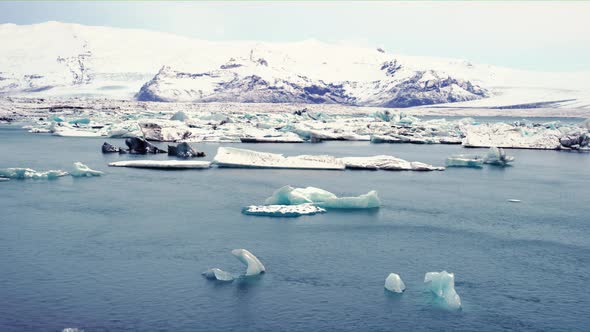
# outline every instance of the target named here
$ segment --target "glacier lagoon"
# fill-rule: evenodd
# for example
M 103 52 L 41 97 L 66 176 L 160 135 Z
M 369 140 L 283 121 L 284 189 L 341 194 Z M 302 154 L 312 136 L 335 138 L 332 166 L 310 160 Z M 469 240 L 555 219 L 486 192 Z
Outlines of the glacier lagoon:
M 590 323 L 587 313 L 590 296 L 585 290 L 590 270 L 590 225 L 588 221 L 590 174 L 589 154 L 551 151 L 509 150 L 516 160 L 512 168 L 448 169 L 443 172 L 401 172 L 233 169 L 186 170 L 174 171 L 107 167 L 108 162 L 142 159 L 146 156 L 100 154 L 103 138 L 70 138 L 28 133 L 18 127 L 0 127 L 0 167 L 27 167 L 35 169 L 69 169 L 75 160 L 106 174 L 84 179 L 65 177 L 53 181 L 13 180 L 0 183 L 0 296 L 5 304 L 0 307 L 0 331 L 58 331 L 71 326 L 89 331 L 212 330 L 277 331 L 288 325 L 294 331 L 326 330 L 417 331 L 585 330 Z M 262 201 L 272 192 L 283 185 L 319 187 L 348 197 L 376 189 L 383 204 L 379 210 L 339 211 L 292 219 L 249 216 L 240 213 L 243 206 Z M 319 144 L 195 144 L 211 160 L 220 145 L 288 155 L 328 154 L 340 157 L 384 154 L 439 165 L 450 155 L 464 153 L 486 154 L 487 149 L 466 150 L 456 145 L 371 144 L 367 142 L 327 142 Z M 267 271 L 263 275 L 230 283 L 207 282 L 200 274 L 207 269 L 218 266 L 233 274 L 243 273 L 243 267 L 228 252 L 235 248 L 247 248 L 263 262 Z M 437 301 L 423 283 L 425 272 L 444 270 L 455 273 L 455 288 L 461 297 L 462 311 L 452 312 L 436 306 Z M 383 280 L 392 270 L 401 275 L 407 288 L 403 294 L 390 294 L 383 289 Z M 149 158 L 169 160 L 168 156 L 158 155 Z M 111 139 L 118 147 L 125 143 Z M 507 199 L 520 199 L 517 205 Z

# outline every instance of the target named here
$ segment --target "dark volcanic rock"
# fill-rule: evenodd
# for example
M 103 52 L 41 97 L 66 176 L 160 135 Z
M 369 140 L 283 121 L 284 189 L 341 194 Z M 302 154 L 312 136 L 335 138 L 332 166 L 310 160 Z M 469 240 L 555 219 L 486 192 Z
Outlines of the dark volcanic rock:
M 206 153 L 197 151 L 191 147 L 188 143 L 184 142 L 183 143 L 179 143 L 177 146 L 173 146 L 169 145 L 168 148 L 168 155 L 171 156 L 175 156 L 181 158 L 204 157 Z
M 108 143 L 109 142 L 104 142 L 102 146 L 102 153 L 117 153 L 121 152 L 122 149 L 114 146 Z

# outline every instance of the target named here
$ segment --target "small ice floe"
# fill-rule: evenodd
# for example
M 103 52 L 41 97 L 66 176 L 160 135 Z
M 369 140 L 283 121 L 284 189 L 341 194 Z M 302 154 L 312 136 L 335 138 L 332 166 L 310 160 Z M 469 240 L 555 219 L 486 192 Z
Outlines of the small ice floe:
M 342 170 L 346 167 L 342 162 L 333 156 L 317 155 L 303 155 L 290 157 L 286 157 L 281 154 L 260 152 L 251 150 L 226 147 L 219 147 L 217 153 L 213 161 L 220 167 L 257 168 L 297 169 L 315 169 L 338 170 Z
M 265 272 L 265 268 L 258 258 L 252 254 L 252 253 L 245 249 L 235 249 L 230 252 L 247 267 L 246 271 L 245 276 L 252 276 L 260 274 Z
M 279 217 L 298 217 L 304 215 L 312 215 L 326 212 L 326 210 L 311 204 L 301 204 L 297 205 L 265 205 L 259 206 L 253 205 L 242 208 L 242 213 L 248 215 L 264 216 Z
M 505 149 L 494 147 L 490 147 L 487 154 L 484 158 L 484 163 L 499 166 L 506 166 L 510 163 L 514 161 L 515 158 L 512 156 L 507 156 L 504 150 Z
M 107 165 L 114 167 L 125 167 L 140 168 L 163 169 L 206 169 L 211 167 L 211 163 L 207 161 L 179 160 L 130 160 L 126 161 L 111 162 Z
M 50 129 L 46 128 L 33 127 L 27 131 L 30 133 L 51 133 L 52 131 Z
M 43 172 L 28 168 L 5 168 L 0 170 L 0 178 L 21 179 L 39 179 L 50 180 L 54 179 L 68 175 L 68 173 L 64 171 L 60 170 L 51 170 Z
M 365 157 L 348 157 L 340 158 L 347 168 L 352 169 L 386 170 L 395 171 L 409 170 L 418 171 L 425 171 L 444 170 L 444 167 L 438 167 L 419 162 L 411 162 L 391 156 L 385 155 L 377 155 L 379 156 Z
M 376 191 L 371 191 L 366 194 L 354 197 L 338 197 L 334 194 L 328 191 L 318 188 L 312 187 L 300 188 L 296 188 L 289 186 L 284 186 L 273 193 L 273 195 L 265 200 L 265 205 L 294 205 L 310 203 L 323 208 L 340 209 L 357 209 L 378 208 L 381 204 L 380 200 Z
M 103 172 L 95 170 L 90 169 L 89 167 L 80 162 L 75 162 L 73 171 L 70 172 L 70 175 L 74 177 L 89 177 L 100 176 L 104 174 Z
M 75 328 L 65 328 L 61 331 L 64 332 L 84 332 L 84 330 L 83 329 Z
M 482 157 L 475 155 L 454 155 L 446 158 L 446 167 L 456 167 L 479 168 L 483 167 L 484 160 Z
M 446 271 L 440 272 L 430 272 L 426 273 L 424 281 L 429 290 L 444 301 L 447 306 L 452 309 L 459 309 L 461 306 L 461 300 L 459 296 L 456 292 L 454 286 L 454 274 Z
M 0 178 L 0 182 L 7 181 L 11 180 L 9 178 L 1 177 Z
M 201 274 L 206 278 L 212 280 L 225 281 L 225 282 L 234 280 L 234 276 L 230 273 L 222 270 L 218 268 L 211 268 Z
M 508 199 L 508 202 L 516 203 L 520 203 L 522 201 L 519 199 Z
M 384 287 L 388 290 L 395 293 L 402 293 L 406 288 L 405 284 L 404 283 L 398 274 L 394 273 L 390 273 L 387 278 L 386 278 Z

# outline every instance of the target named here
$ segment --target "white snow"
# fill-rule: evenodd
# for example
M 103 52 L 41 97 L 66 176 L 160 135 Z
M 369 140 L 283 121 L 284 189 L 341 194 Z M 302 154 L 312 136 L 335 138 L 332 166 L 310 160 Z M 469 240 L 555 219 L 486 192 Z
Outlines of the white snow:
M 558 103 L 559 107 L 590 107 L 590 74 L 584 72 L 562 73 L 543 73 L 523 71 L 482 64 L 475 64 L 464 60 L 400 55 L 379 52 L 373 47 L 354 47 L 336 44 L 328 44 L 313 40 L 285 43 L 246 41 L 213 42 L 188 38 L 159 32 L 79 25 L 56 22 L 47 22 L 31 25 L 0 24 L 0 32 L 2 80 L 0 84 L 0 91 L 39 96 L 90 96 L 131 99 L 163 66 L 170 76 L 164 75 L 158 87 L 160 95 L 177 100 L 205 100 L 212 95 L 219 83 L 238 78 L 257 76 L 274 86 L 289 91 L 291 83 L 308 86 L 322 82 L 341 85 L 344 92 L 364 105 L 373 105 L 387 100 L 392 86 L 419 73 L 424 73 L 417 83 L 427 86 L 432 82 L 451 76 L 459 82 L 468 80 L 489 90 L 491 97 L 444 105 L 467 107 L 491 107 L 575 99 Z M 440 90 L 444 92 L 452 91 L 457 98 L 470 97 L 466 90 L 455 83 Z M 381 65 L 394 61 L 401 66 L 390 76 Z M 190 75 L 208 73 L 197 78 Z
M 429 290 L 433 293 L 438 297 L 442 299 L 447 306 L 452 309 L 459 309 L 461 306 L 461 300 L 459 296 L 455 290 L 454 274 L 446 271 L 440 272 L 430 272 L 426 273 L 424 281 Z
M 346 166 L 339 160 L 332 156 L 323 156 L 303 155 L 291 157 L 286 157 L 281 154 L 269 153 L 261 152 L 250 150 L 227 147 L 219 147 L 213 162 L 220 167 L 260 168 L 273 168 L 296 169 L 312 169 L 341 170 Z
M 384 287 L 388 290 L 395 293 L 401 293 L 407 288 L 399 275 L 395 273 L 390 273 L 387 278 L 386 278 Z
M 249 215 L 265 216 L 280 217 L 296 217 L 304 215 L 312 215 L 325 212 L 326 210 L 322 208 L 316 206 L 312 204 L 306 203 L 308 204 L 288 205 L 264 205 L 258 206 L 254 205 L 248 206 L 242 209 L 242 213 Z
M 119 167 L 149 168 L 160 169 L 203 169 L 210 168 L 211 163 L 207 161 L 179 160 L 129 160 L 125 161 L 111 162 L 108 166 Z
M 248 267 L 246 271 L 245 276 L 252 276 L 260 274 L 265 272 L 265 268 L 258 258 L 249 251 L 245 249 L 235 249 L 231 251 L 232 255 L 233 255 L 245 265 Z
M 463 145 L 469 147 L 490 147 L 538 149 L 558 149 L 560 146 L 559 138 L 564 134 L 561 130 L 557 129 L 541 127 L 527 127 L 515 126 L 504 123 L 489 123 L 477 125 L 465 126 L 465 137 L 463 141 Z

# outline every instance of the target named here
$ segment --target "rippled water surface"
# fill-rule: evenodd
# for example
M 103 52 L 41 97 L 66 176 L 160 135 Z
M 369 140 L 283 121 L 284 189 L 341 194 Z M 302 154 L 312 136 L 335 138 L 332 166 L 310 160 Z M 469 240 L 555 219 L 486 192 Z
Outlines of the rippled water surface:
M 29 133 L 11 126 L 0 128 L 0 167 L 29 167 L 37 169 L 70 169 L 76 160 L 107 173 L 101 178 L 11 181 L 0 184 L 0 331 L 58 331 L 69 326 L 91 331 L 316 331 L 339 330 L 385 331 L 586 331 L 590 323 L 590 294 L 587 290 L 590 272 L 590 155 L 567 152 L 511 150 L 517 161 L 511 168 L 449 169 L 443 172 L 319 171 L 232 169 L 165 171 L 106 167 L 109 161 L 143 157 L 100 154 L 101 139 L 62 138 Z M 260 203 L 276 189 L 287 184 L 295 186 L 316 186 L 341 195 L 356 195 L 377 189 L 384 205 L 380 210 L 337 212 L 288 220 L 241 215 L 241 206 Z M 373 145 L 366 142 L 333 142 L 317 144 L 238 145 L 242 147 L 288 154 L 323 154 L 364 156 L 384 154 L 441 165 L 449 154 L 467 152 L 459 146 L 429 145 Z M 199 274 L 211 266 L 238 273 L 245 269 L 229 252 L 235 248 L 247 248 L 259 257 L 268 270 L 263 276 L 224 285 L 206 280 Z M 438 307 L 423 286 L 424 272 L 446 270 L 454 273 L 464 310 L 451 313 Z M 401 275 L 408 289 L 402 296 L 385 293 L 383 282 L 390 271 Z M 196 145 L 212 159 L 218 144 Z M 521 199 L 522 203 L 509 203 L 507 199 Z M 122 140 L 108 140 L 122 146 Z

